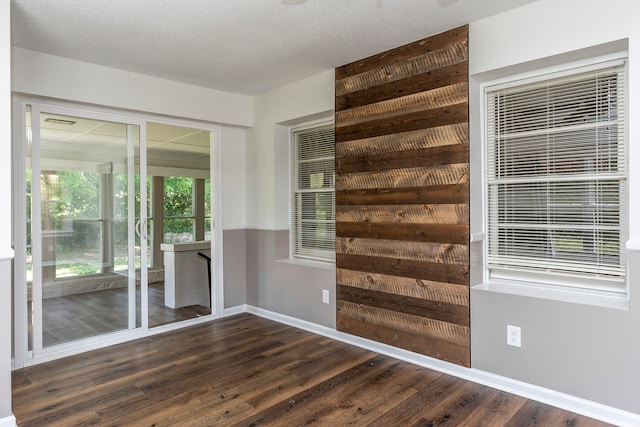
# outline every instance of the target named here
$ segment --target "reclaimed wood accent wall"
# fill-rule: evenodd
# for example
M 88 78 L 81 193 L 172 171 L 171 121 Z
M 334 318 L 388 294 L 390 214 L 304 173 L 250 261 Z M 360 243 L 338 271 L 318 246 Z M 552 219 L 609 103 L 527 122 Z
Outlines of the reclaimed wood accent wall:
M 335 71 L 336 151 L 336 216 L 337 326 L 338 330 L 470 367 L 469 260 L 469 183 L 468 104 L 468 27 L 465 26 L 340 67 Z

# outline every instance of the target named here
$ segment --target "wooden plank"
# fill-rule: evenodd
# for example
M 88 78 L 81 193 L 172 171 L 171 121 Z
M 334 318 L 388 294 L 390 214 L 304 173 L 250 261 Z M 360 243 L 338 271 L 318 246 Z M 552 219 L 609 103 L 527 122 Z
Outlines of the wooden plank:
M 454 144 L 409 151 L 396 152 L 355 157 L 347 157 L 336 159 L 336 173 L 340 174 L 375 171 L 405 168 L 425 168 L 429 167 L 463 163 L 468 163 L 469 159 L 469 147 L 465 144 Z
M 468 62 L 464 61 L 401 80 L 387 83 L 355 92 L 336 97 L 335 104 L 336 113 L 337 112 L 385 100 L 392 99 L 459 83 L 467 84 L 468 76 Z
M 431 427 L 448 425 L 453 426 L 464 426 L 475 427 L 479 426 L 492 427 L 502 426 L 502 424 L 490 424 L 483 421 L 476 423 L 467 423 L 467 418 L 500 392 L 487 387 L 479 388 L 469 387 L 465 382 L 453 381 L 448 382 L 441 380 L 422 388 L 413 396 L 375 420 L 374 425 L 383 426 L 427 426 Z
M 336 253 L 382 257 L 439 263 L 456 264 L 469 264 L 469 247 L 465 244 L 463 245 L 459 244 L 403 241 L 397 240 L 386 240 L 362 238 L 344 237 L 338 236 L 336 239 Z
M 425 209 L 428 209 L 430 204 L 453 204 L 468 203 L 469 191 L 469 186 L 467 182 L 460 184 L 456 184 L 427 187 L 410 187 L 398 189 L 376 189 L 354 190 L 336 191 L 336 206 L 341 205 L 396 205 L 401 204 L 414 205 L 421 204 L 426 205 Z
M 424 111 L 416 112 L 394 117 L 390 119 L 382 119 L 350 126 L 341 126 L 336 122 L 336 142 L 340 142 L 391 134 L 447 125 L 452 124 L 468 122 L 468 103 L 465 102 Z
M 382 66 L 396 62 L 401 62 L 420 54 L 440 49 L 444 47 L 459 42 L 468 40 L 468 26 L 465 25 L 400 47 L 393 49 L 338 67 L 335 72 L 335 80 L 341 80 L 349 76 L 366 72 Z
M 444 360 L 464 366 L 470 367 L 470 359 L 468 346 L 454 344 L 433 338 L 427 339 L 408 332 L 381 325 L 372 324 L 368 322 L 344 316 L 339 313 L 336 320 L 336 326 L 337 330 L 347 332 L 365 338 L 373 340 L 439 359 Z
M 463 420 L 469 425 L 504 426 L 512 416 L 512 414 L 517 412 L 522 406 L 526 400 L 525 398 L 496 390 L 493 398 L 486 401 L 487 402 L 472 413 Z
M 422 299 L 409 297 L 386 292 L 375 291 L 368 289 L 338 285 L 336 291 L 336 298 L 341 301 L 364 305 L 427 318 L 464 326 L 470 326 L 469 307 Z
M 412 397 L 403 401 L 391 410 L 387 412 L 377 419 L 371 424 L 377 426 L 412 426 L 421 419 L 422 414 L 445 405 L 451 398 L 469 390 L 465 386 L 465 382 L 457 378 L 442 377 L 428 384 L 424 384 Z M 490 424 L 485 427 L 493 427 Z
M 437 282 L 452 283 L 469 286 L 469 267 L 465 265 L 454 264 L 434 263 L 378 257 L 371 257 L 360 255 L 336 254 L 336 264 L 339 268 L 373 273 L 417 279 L 423 280 L 424 279 Z
M 454 124 L 441 126 L 374 137 L 340 142 L 336 142 L 336 158 L 369 155 L 399 151 L 409 151 L 442 145 L 459 144 L 468 144 L 469 140 L 468 135 L 468 123 L 456 123 Z
M 278 425 L 304 425 L 315 422 L 324 425 L 336 426 L 357 425 L 367 425 L 397 405 L 387 396 L 396 396 L 400 399 L 408 398 L 415 394 L 418 388 L 422 386 L 422 381 L 416 381 L 416 377 L 423 376 L 425 381 L 431 381 L 440 377 L 437 372 L 417 367 L 410 369 L 397 362 L 390 365 L 371 361 L 370 365 L 371 375 L 360 375 L 357 381 L 330 388 L 328 393 L 320 399 L 302 404 L 305 410 L 277 420 Z M 371 392 L 379 386 L 386 390 L 385 394 Z M 317 414 L 322 414 L 323 420 L 330 418 L 330 422 L 322 421 Z M 312 417 L 302 418 L 305 413 L 314 415 Z
M 466 418 L 496 394 L 497 390 L 488 389 L 484 391 L 469 390 L 466 384 L 463 388 L 467 388 L 464 392 L 457 396 L 449 396 L 448 401 L 444 404 L 444 408 L 433 409 L 422 415 L 420 420 L 413 425 L 416 427 L 423 427 L 441 425 L 448 423 L 454 423 L 451 425 L 458 423 L 463 424 Z
M 336 222 L 360 222 L 383 223 L 450 224 L 469 224 L 469 208 L 468 204 L 459 203 L 461 204 L 440 204 L 418 205 L 396 205 L 340 206 L 336 206 Z
M 316 422 L 319 416 L 335 420 L 340 417 L 345 400 L 349 396 L 358 397 L 358 395 L 364 393 L 368 394 L 371 384 L 378 383 L 391 389 L 407 397 L 415 393 L 412 389 L 407 393 L 394 385 L 391 376 L 382 374 L 394 372 L 397 364 L 391 359 L 380 356 L 376 356 L 317 385 L 306 388 L 300 392 L 260 412 L 238 424 L 243 426 L 266 425 L 281 425 L 290 426 L 307 425 Z M 363 403 L 360 407 L 368 407 Z M 335 423 L 331 425 L 340 425 Z
M 371 290 L 390 293 L 429 300 L 442 302 L 459 305 L 469 305 L 469 287 L 465 285 L 446 283 L 427 280 L 426 278 L 418 279 L 395 276 L 337 268 L 336 273 L 337 284 Z
M 558 411 L 554 408 L 545 404 L 528 400 L 522 406 L 514 416 L 510 418 L 508 423 L 505 424 L 506 427 L 547 426 L 576 426 L 578 425 L 587 427 L 592 426 L 598 426 L 602 424 L 599 421 L 586 419 L 574 413 L 562 411 Z
M 340 316 L 348 317 L 370 323 L 377 326 L 383 326 L 415 334 L 417 337 L 431 339 L 439 340 L 461 346 L 467 346 L 469 341 L 469 327 L 438 320 L 428 318 L 424 316 L 408 314 L 386 309 L 363 305 L 342 300 L 337 300 L 337 311 Z
M 335 121 L 338 127 L 351 126 L 361 123 L 379 120 L 387 120 L 395 117 L 412 113 L 426 111 L 437 108 L 468 102 L 468 88 L 466 82 L 462 82 L 400 97 L 381 101 L 341 111 L 335 113 Z
M 359 172 L 339 174 L 336 176 L 335 187 L 336 191 L 367 189 L 400 188 L 414 187 L 418 186 L 425 187 L 432 187 L 446 185 L 452 185 L 467 182 L 469 174 L 469 167 L 468 163 L 459 163 L 455 164 L 449 164 L 427 167 L 404 168 L 367 172 Z
M 428 242 L 446 244 L 456 244 L 467 245 L 469 242 L 469 226 L 466 224 L 421 224 L 403 223 L 399 224 L 385 223 L 356 223 L 338 222 L 336 225 L 336 236 L 341 237 L 351 237 L 371 239 L 379 239 L 418 242 Z
M 337 97 L 351 92 L 361 91 L 375 86 L 393 81 L 403 80 L 423 73 L 452 65 L 461 62 L 466 62 L 468 58 L 468 48 L 467 41 L 461 41 L 446 46 L 440 49 L 415 56 L 402 61 L 384 65 L 383 67 L 377 68 L 366 72 L 346 77 L 335 81 L 335 93 Z

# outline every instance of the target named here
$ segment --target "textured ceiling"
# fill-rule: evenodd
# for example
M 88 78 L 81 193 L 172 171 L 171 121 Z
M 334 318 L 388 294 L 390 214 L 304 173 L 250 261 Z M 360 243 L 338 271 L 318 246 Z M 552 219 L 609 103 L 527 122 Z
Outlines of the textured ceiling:
M 12 42 L 15 46 L 60 56 L 231 92 L 256 94 L 293 81 L 528 3 L 533 0 L 180 0 L 12 0 Z

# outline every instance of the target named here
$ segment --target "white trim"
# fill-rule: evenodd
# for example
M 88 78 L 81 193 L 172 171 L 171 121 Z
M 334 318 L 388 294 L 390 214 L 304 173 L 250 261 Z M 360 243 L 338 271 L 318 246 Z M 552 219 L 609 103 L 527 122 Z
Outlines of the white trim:
M 24 120 L 26 113 L 26 105 L 14 97 L 13 101 L 13 132 L 11 144 L 13 159 L 13 166 L 12 177 L 13 183 L 12 206 L 12 236 L 14 248 L 26 248 L 27 242 L 26 230 L 27 218 L 24 196 L 26 192 L 26 182 L 25 178 L 26 164 L 26 145 L 27 138 Z M 26 274 L 26 251 L 19 250 L 15 255 L 13 263 L 13 278 L 11 284 L 13 288 L 13 330 L 14 356 L 12 368 L 23 366 L 28 352 L 28 322 Z M 20 145 L 14 142 L 21 141 Z
M 215 126 L 210 131 L 210 180 L 213 197 L 211 201 L 212 218 L 211 219 L 211 253 L 213 256 L 213 260 L 211 280 L 211 295 L 212 301 L 210 301 L 211 313 L 214 317 L 220 317 L 224 310 L 224 286 L 223 255 L 224 251 L 223 246 L 224 243 L 222 223 L 223 224 L 222 208 L 223 204 L 222 196 L 223 192 L 223 153 L 222 148 L 223 134 L 223 130 L 222 126 Z
M 43 349 L 42 285 L 42 262 L 43 258 L 42 237 L 42 224 L 41 217 L 42 213 L 40 183 L 38 179 L 31 179 L 31 189 L 32 201 L 31 205 L 32 257 L 32 318 L 31 322 L 32 330 L 32 354 L 37 356 Z M 41 158 L 39 154 L 34 156 L 33 153 L 40 153 L 40 136 L 41 132 L 40 121 L 40 106 L 31 103 L 31 166 L 32 176 L 41 177 Z M 21 304 L 28 305 L 28 292 L 19 292 L 26 298 Z M 21 127 L 25 126 L 25 117 L 21 116 Z M 26 281 L 18 285 L 28 289 Z M 22 252 L 26 250 L 26 246 L 17 249 Z M 34 123 L 39 124 L 34 127 Z
M 492 280 L 473 286 L 472 289 L 485 292 L 493 292 L 536 298 L 602 307 L 623 310 L 629 310 L 629 299 L 627 293 L 601 291 L 589 289 L 583 289 L 572 287 L 566 287 L 529 282 L 501 280 L 503 281 Z
M 470 234 L 470 243 L 479 242 L 484 241 L 484 240 L 486 236 L 484 232 L 476 232 Z
M 245 228 L 247 230 L 268 231 L 289 231 L 289 228 L 277 228 L 272 226 L 266 225 L 246 225 Z
M 149 220 L 146 201 L 151 199 L 147 193 L 147 188 L 146 183 L 148 178 L 147 171 L 147 128 L 148 124 L 146 121 L 144 126 L 139 126 L 139 178 L 140 204 L 139 209 L 141 225 L 140 244 L 141 248 L 147 248 L 149 242 L 148 237 L 147 224 Z M 142 330 L 147 331 L 149 326 L 148 322 L 149 312 L 149 276 L 148 257 L 147 250 L 140 250 L 140 294 L 141 326 Z M 134 287 L 131 291 L 129 303 L 131 307 L 130 317 L 136 318 L 136 302 L 135 281 L 134 279 Z M 130 326 L 131 329 L 136 328 L 135 321 Z M 135 279 L 135 265 L 133 274 Z M 130 128 L 131 124 L 126 126 Z
M 149 165 L 147 168 L 148 175 L 154 176 L 171 177 L 177 176 L 184 177 L 206 179 L 210 178 L 210 174 L 209 170 L 193 169 L 181 168 L 162 166 L 157 166 Z M 158 123 L 157 121 L 153 122 L 149 121 L 146 123 Z M 210 130 L 207 131 L 211 132 Z
M 17 427 L 17 424 L 15 416 L 11 415 L 0 419 L 0 427 Z
M 629 251 L 640 251 L 640 240 L 630 240 L 626 242 L 626 249 Z
M 136 236 L 135 204 L 135 163 L 136 159 L 135 152 L 133 125 L 125 122 L 126 130 L 126 149 L 127 155 L 126 159 L 127 193 L 127 236 Z M 128 329 L 136 329 L 136 267 L 135 265 L 136 255 L 135 238 L 127 237 L 128 270 Z M 146 249 L 146 239 L 144 238 L 143 223 L 146 219 L 141 208 L 140 213 L 139 228 L 140 247 Z M 140 174 L 139 184 L 141 188 L 146 188 L 146 176 Z M 140 193 L 141 207 L 146 205 L 146 198 Z M 147 268 L 146 264 L 141 264 L 141 274 Z M 139 132 L 147 125 L 143 126 L 138 126 Z M 146 254 L 146 250 L 142 250 L 140 252 Z M 36 155 L 41 156 L 40 151 Z M 141 312 L 145 308 L 141 306 Z M 134 188 L 134 192 L 129 190 Z M 40 221 L 41 213 L 38 218 Z
M 332 115 L 328 117 L 324 117 L 309 121 L 304 121 L 300 123 L 290 126 L 288 130 L 290 136 L 292 132 L 302 131 L 304 130 L 313 129 L 322 126 L 335 125 L 335 119 Z
M 331 270 L 335 271 L 336 267 L 335 261 L 331 261 L 317 260 L 301 258 L 286 258 L 274 261 L 278 263 L 283 263 L 302 266 L 316 268 Z
M 247 229 L 245 226 L 241 225 L 226 225 L 222 227 L 223 232 L 224 231 L 242 231 L 242 230 L 246 231 Z
M 15 256 L 15 251 L 11 248 L 7 248 L 5 249 L 0 249 L 0 261 L 13 260 Z
M 640 425 L 640 415 L 535 385 L 526 383 L 473 368 L 467 368 L 370 340 L 337 331 L 331 328 L 267 310 L 248 305 L 246 312 L 295 327 L 401 360 L 479 384 L 494 388 L 589 417 L 623 427 L 632 427 Z
M 577 60 L 571 60 L 548 66 L 542 65 L 540 68 L 533 66 L 525 71 L 518 72 L 518 71 L 513 72 L 507 68 L 503 70 L 503 74 L 493 78 L 492 73 L 481 72 L 470 75 L 479 81 L 483 89 L 489 86 L 494 86 L 499 88 L 505 85 L 509 86 L 515 84 L 525 83 L 547 79 L 575 73 L 575 69 L 598 69 L 603 68 L 602 64 L 610 63 L 614 63 L 618 61 L 626 61 L 629 56 L 628 49 L 616 49 L 616 51 L 602 55 L 591 56 Z
M 247 307 L 246 303 L 241 305 L 235 306 L 236 307 L 225 308 L 222 313 L 222 317 L 227 317 L 239 314 L 247 313 Z

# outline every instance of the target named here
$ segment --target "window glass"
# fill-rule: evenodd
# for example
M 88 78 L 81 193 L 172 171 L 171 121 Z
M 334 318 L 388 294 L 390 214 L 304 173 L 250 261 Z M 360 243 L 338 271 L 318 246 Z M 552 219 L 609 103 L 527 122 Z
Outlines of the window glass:
M 611 290 L 623 290 L 626 271 L 626 261 L 623 243 L 626 239 L 626 177 L 625 90 L 625 66 L 621 64 L 582 72 L 578 70 L 560 77 L 487 90 L 487 191 L 488 267 L 492 278 L 504 277 Z
M 194 196 L 193 192 L 194 186 L 194 182 L 193 178 L 185 177 L 164 177 L 164 219 L 163 228 L 164 242 L 169 243 L 189 242 L 194 240 L 194 208 L 193 204 Z
M 335 255 L 335 134 L 333 125 L 325 125 L 292 132 L 293 155 L 292 164 L 292 186 L 291 251 L 293 257 L 298 257 L 334 261 Z

